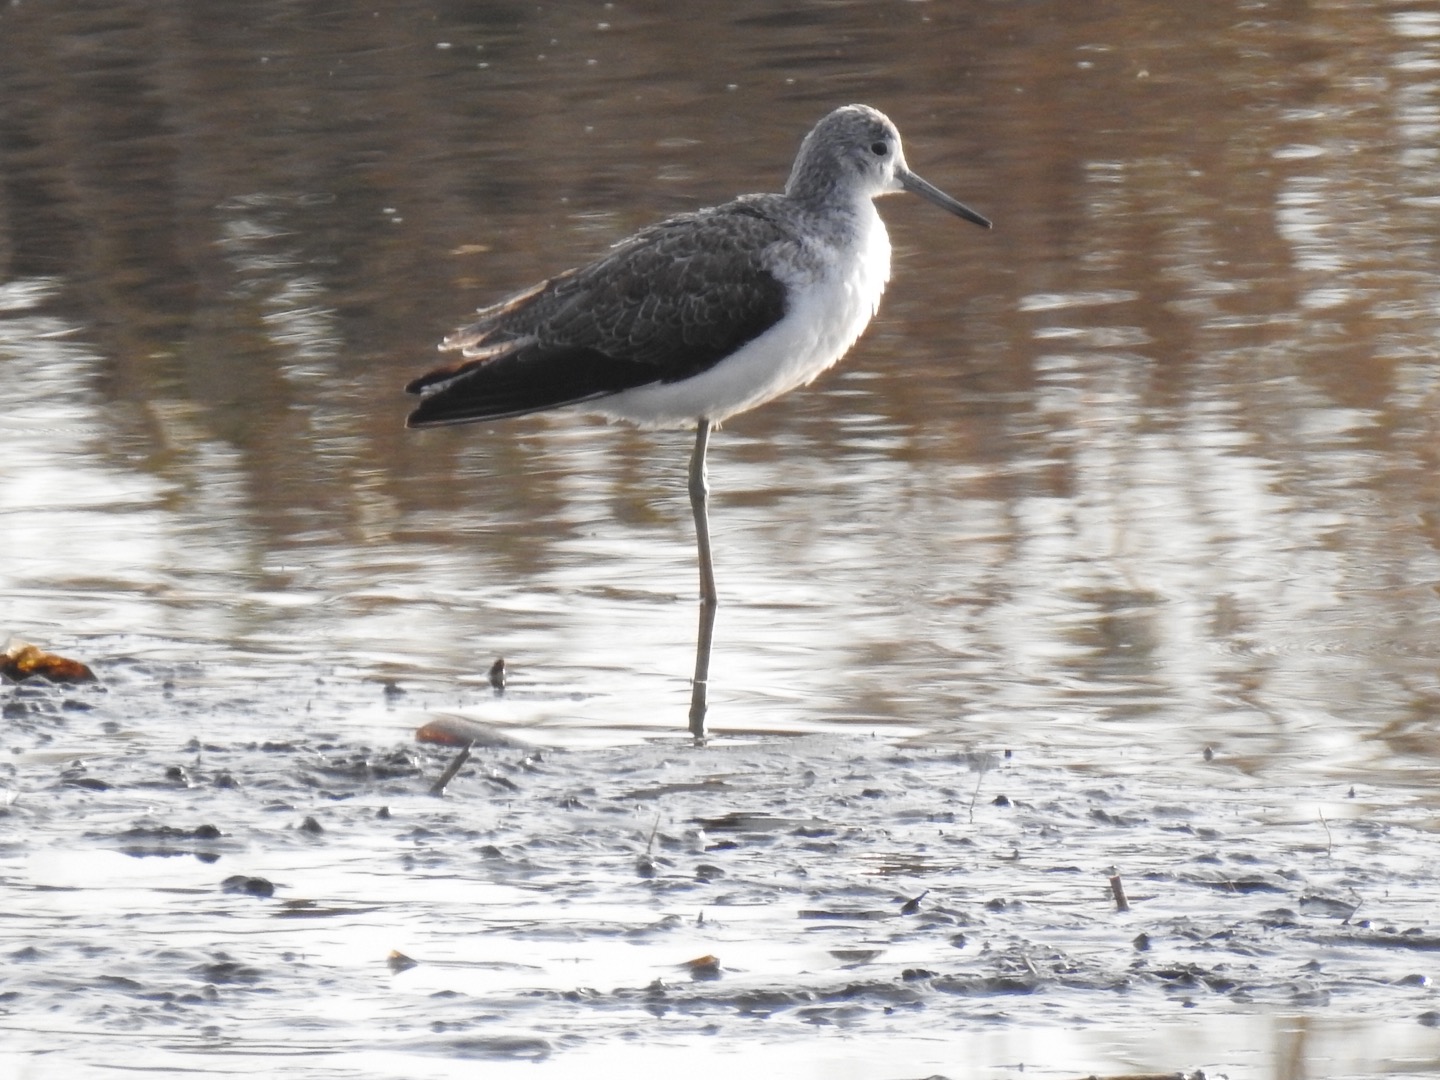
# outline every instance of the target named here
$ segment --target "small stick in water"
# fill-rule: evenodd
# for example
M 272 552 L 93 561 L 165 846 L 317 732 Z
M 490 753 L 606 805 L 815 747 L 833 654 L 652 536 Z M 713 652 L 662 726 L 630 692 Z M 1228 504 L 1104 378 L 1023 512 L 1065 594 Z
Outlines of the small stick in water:
M 1117 911 L 1122 912 L 1130 911 L 1130 907 L 1119 875 L 1113 868 L 1108 880 L 1115 903 Z
M 475 742 L 472 740 L 457 753 L 455 757 L 431 787 L 428 793 L 434 797 L 443 797 L 449 784 L 468 760 Z

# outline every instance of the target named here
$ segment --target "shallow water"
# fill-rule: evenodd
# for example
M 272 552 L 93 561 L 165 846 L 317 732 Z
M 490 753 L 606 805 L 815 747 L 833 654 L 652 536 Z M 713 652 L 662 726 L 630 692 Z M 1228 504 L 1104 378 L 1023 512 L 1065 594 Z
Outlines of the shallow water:
M 0 9 L 0 452 L 0 629 L 87 660 L 104 682 L 103 696 L 5 697 L 17 805 L 3 874 L 23 895 L 6 953 L 29 947 L 38 893 L 102 863 L 115 893 L 77 896 L 75 948 L 114 925 L 84 926 L 83 909 L 135 910 L 151 934 L 173 929 L 172 888 L 213 890 L 236 856 L 165 879 L 151 875 L 193 860 L 92 858 L 148 812 L 148 796 L 112 806 L 96 837 L 67 831 L 86 797 L 61 775 L 69 757 L 140 756 L 121 789 L 172 765 L 193 737 L 225 746 L 238 776 L 266 772 L 250 743 L 395 747 L 436 713 L 461 712 L 613 772 L 612 747 L 683 736 L 695 634 L 693 535 L 683 489 L 688 433 L 646 434 L 559 415 L 462 430 L 404 432 L 404 382 L 434 360 L 433 343 L 472 308 L 583 259 L 656 216 L 782 183 L 800 136 L 831 106 L 863 99 L 898 121 L 913 168 L 997 222 L 986 234 L 906 197 L 883 202 L 897 254 L 882 313 L 845 363 L 811 387 L 731 423 L 711 441 L 712 518 L 720 591 L 708 726 L 718 744 L 787 735 L 833 736 L 862 760 L 873 746 L 1022 752 L 1069 776 L 1135 753 L 1164 776 L 1212 747 L 1236 774 L 1333 809 L 1353 784 L 1403 820 L 1401 847 L 1423 866 L 1438 758 L 1440 521 L 1436 514 L 1440 19 L 1407 3 L 1190 5 L 1037 3 L 724 5 L 449 6 L 166 8 L 123 2 Z M 1295 1023 L 1361 1074 L 1379 1067 L 1368 1046 L 1435 1060 L 1418 1000 L 1348 990 L 1325 1005 L 1234 1005 L 1179 1027 L 1225 1053 L 1154 1057 L 1143 1006 L 1091 1002 L 1060 1017 L 1011 1006 L 964 1051 L 1012 1065 L 1050 1051 L 1060 1073 L 1225 1063 L 1233 1075 L 1279 1075 Z M 833 1057 L 875 1076 L 897 1061 L 954 1076 L 960 1036 L 915 1022 L 886 1029 L 914 1055 L 874 1053 L 870 1026 Z M 641 1031 L 617 1043 L 574 1017 L 552 1030 L 547 1068 L 658 1050 Z M 366 832 L 349 843 L 296 848 L 294 866 L 380 896 Z M 318 1038 L 333 1055 L 379 1052 L 347 1026 L 362 992 L 341 980 Z M 731 1053 L 802 1054 L 758 1025 L 719 1020 Z M 663 914 L 601 879 L 581 906 L 616 905 L 636 924 Z M 401 1047 L 395 1070 L 444 1075 L 453 1046 Z M 341 945 L 370 962 L 402 936 L 357 927 Z M 252 830 L 265 797 L 196 812 Z M 1278 865 L 1295 841 L 1258 819 L 1250 833 Z M 300 976 L 269 989 L 277 1017 L 310 992 Z M 732 948 L 776 945 L 789 968 L 800 963 L 768 924 Z M 1409 872 L 1383 844 L 1367 854 L 1377 879 Z M 1181 774 L 1191 801 L 1225 790 L 1210 773 Z M 496 886 L 486 871 L 448 869 L 469 895 Z M 229 1043 L 205 1047 L 215 1071 L 245 1067 Z M 597 950 L 604 987 L 641 984 Z M 43 1008 L 22 976 L 18 1028 Z M 484 676 L 505 656 L 512 684 L 497 697 Z M 275 799 L 296 804 L 301 779 L 285 773 Z M 541 809 L 533 828 L 567 830 L 566 819 Z M 392 894 L 414 919 L 412 881 Z M 810 742 L 783 752 L 803 772 Z M 1429 925 L 1421 903 L 1396 923 Z M 80 951 L 53 961 L 75 979 Z

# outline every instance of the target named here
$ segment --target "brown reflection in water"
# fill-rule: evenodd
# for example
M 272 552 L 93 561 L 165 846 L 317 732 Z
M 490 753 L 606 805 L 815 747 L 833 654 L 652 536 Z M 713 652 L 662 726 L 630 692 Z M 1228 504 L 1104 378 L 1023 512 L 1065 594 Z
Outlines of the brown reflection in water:
M 586 616 L 583 580 L 648 596 L 685 592 L 688 527 L 676 444 L 562 418 L 416 439 L 402 433 L 404 379 L 428 365 L 435 337 L 472 306 L 583 259 L 658 215 L 781 184 L 799 138 L 826 108 L 868 100 L 897 118 L 915 168 L 997 220 L 984 239 L 937 225 L 926 206 L 882 203 L 896 247 L 895 279 L 881 315 L 852 358 L 819 385 L 730 425 L 714 445 L 718 558 L 739 592 L 717 635 L 740 669 L 765 671 L 753 694 L 840 721 L 952 724 L 974 713 L 1207 723 L 1225 732 L 1363 726 L 1410 753 L 1439 702 L 1432 628 L 1440 617 L 1434 353 L 1440 335 L 1434 106 L 1440 37 L 1432 20 L 1384 5 L 1039 4 L 723 6 L 482 7 L 315 9 L 263 2 L 218 16 L 209 4 L 12 5 L 0 17 L 0 274 L 59 282 L 44 306 L 95 359 L 80 387 L 69 375 L 40 397 L 91 393 L 96 456 L 175 486 L 157 529 L 196 547 L 238 545 L 251 572 L 299 558 L 319 563 L 329 588 L 404 608 L 408 589 L 484 594 L 479 604 L 521 609 L 534 642 L 563 627 L 596 669 L 625 668 L 608 609 Z M 487 632 L 436 610 L 445 639 Z M 323 631 L 365 635 L 341 610 Z M 41 355 L 18 334 L 6 361 Z

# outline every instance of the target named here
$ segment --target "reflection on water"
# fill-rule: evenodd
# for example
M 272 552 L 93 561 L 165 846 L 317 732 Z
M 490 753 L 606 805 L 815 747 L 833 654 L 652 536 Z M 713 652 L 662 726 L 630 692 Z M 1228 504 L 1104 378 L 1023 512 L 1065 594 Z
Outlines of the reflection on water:
M 695 568 L 684 472 L 690 439 L 552 416 L 460 431 L 405 433 L 403 385 L 466 310 L 584 259 L 658 215 L 781 184 L 801 135 L 833 105 L 866 100 L 897 119 L 916 170 L 996 220 L 993 234 L 936 223 L 929 207 L 888 200 L 896 274 L 881 315 L 849 360 L 815 386 L 729 424 L 711 443 L 712 524 L 721 594 L 709 688 L 712 732 L 857 731 L 997 747 L 1042 742 L 1084 760 L 1135 744 L 1191 761 L 1207 745 L 1261 776 L 1413 785 L 1424 806 L 1437 769 L 1440 342 L 1440 19 L 1378 0 L 1339 4 L 858 4 L 598 5 L 244 5 L 112 3 L 0 8 L 0 572 L 0 628 L 80 656 L 116 681 L 136 654 L 204 669 L 182 692 L 258 738 L 281 715 L 262 676 L 320 669 L 359 698 L 394 680 L 410 711 L 336 710 L 399 741 L 417 716 L 459 707 L 547 742 L 621 741 L 683 732 L 693 656 Z M 1114 1067 L 1126 1054 L 1081 1049 L 1063 1069 Z M 506 696 L 490 694 L 483 672 L 502 654 L 513 672 Z
M 684 719 L 694 614 L 682 435 L 644 435 L 562 417 L 406 435 L 400 386 L 466 308 L 588 256 L 655 215 L 781 182 L 800 134 L 836 101 L 865 98 L 897 116 L 918 169 L 996 217 L 993 235 L 945 228 L 898 199 L 883 205 L 897 243 L 896 278 L 882 316 L 848 362 L 812 389 L 731 424 L 713 444 L 714 525 L 722 591 L 710 717 L 716 729 L 815 730 L 834 725 L 1105 744 L 1116 735 L 1334 764 L 1431 763 L 1438 600 L 1434 349 L 1440 317 L 1435 238 L 1438 26 L 1423 14 L 1362 3 L 1289 13 L 1152 4 L 1075 13 L 1052 5 L 803 7 L 783 19 L 746 4 L 687 23 L 619 6 L 585 14 L 507 9 L 430 19 L 401 8 L 328 16 L 262 3 L 221 35 L 199 7 L 162 15 L 141 4 L 55 14 L 21 5 L 3 13 L 6 164 L 0 206 L 0 349 L 10 390 L 2 434 L 5 628 L 53 641 L 133 632 L 305 654 L 438 690 L 505 654 L 524 686 L 561 688 L 537 722 L 555 731 L 675 730 Z

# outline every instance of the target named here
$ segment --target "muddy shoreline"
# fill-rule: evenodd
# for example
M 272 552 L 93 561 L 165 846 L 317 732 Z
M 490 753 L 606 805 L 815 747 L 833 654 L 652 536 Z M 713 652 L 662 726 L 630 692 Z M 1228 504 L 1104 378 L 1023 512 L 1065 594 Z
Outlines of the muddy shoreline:
M 599 749 L 478 748 L 441 799 L 425 794 L 454 752 L 404 740 L 378 746 L 343 737 L 346 712 L 384 687 L 340 678 L 320 680 L 278 720 L 259 700 L 217 714 L 179 672 L 140 663 L 86 688 L 31 682 L 0 688 L 8 730 L 2 856 L 10 911 L 1 926 L 0 1023 L 18 1061 L 53 1060 L 55 1031 L 65 1031 L 66 1060 L 95 1068 L 122 1032 L 156 1068 L 197 1053 L 213 1062 L 280 1045 L 320 1057 L 382 1046 L 425 1060 L 581 1061 L 598 1048 L 721 1036 L 731 1052 L 819 1034 L 917 1036 L 1023 1027 L 1134 1029 L 1200 1012 L 1214 1018 L 1300 1011 L 1434 1029 L 1440 1010 L 1431 981 L 1437 950 L 1433 816 L 1416 790 L 1294 775 L 1249 776 L 1221 752 L 1168 762 L 1130 746 L 1099 762 L 1041 746 L 979 748 L 865 737 L 666 739 Z M 1226 1060 L 1220 1046 L 1215 1059 L 1148 1061 L 1147 1069 L 1213 1069 Z M 1118 911 L 1110 877 L 1122 880 L 1130 909 Z

